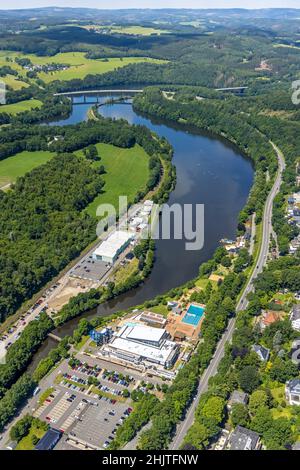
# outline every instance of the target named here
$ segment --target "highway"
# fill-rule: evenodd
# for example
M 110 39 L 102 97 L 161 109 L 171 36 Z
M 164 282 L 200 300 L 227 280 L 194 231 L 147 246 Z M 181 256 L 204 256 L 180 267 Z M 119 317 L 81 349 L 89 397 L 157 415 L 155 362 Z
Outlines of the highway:
M 85 95 L 94 94 L 103 94 L 124 93 L 134 93 L 134 94 L 143 92 L 143 89 L 100 89 L 96 90 L 85 90 L 65 92 L 56 93 L 52 96 L 71 96 L 82 95 L 87 94 Z
M 261 273 L 268 259 L 270 236 L 272 232 L 272 209 L 274 199 L 280 188 L 282 177 L 282 173 L 285 167 L 284 158 L 280 150 L 276 147 L 274 143 L 270 142 L 278 158 L 278 170 L 275 181 L 266 201 L 263 216 L 263 222 L 262 241 L 257 261 L 254 269 L 241 296 L 236 308 L 237 312 L 246 308 L 248 303 L 247 296 L 253 289 L 253 282 L 259 273 Z M 187 411 L 185 418 L 177 427 L 175 435 L 170 447 L 171 450 L 176 450 L 180 448 L 184 438 L 194 421 L 195 411 L 199 402 L 201 395 L 208 390 L 208 386 L 209 378 L 216 374 L 220 362 L 223 356 L 226 343 L 230 341 L 234 332 L 236 319 L 232 318 L 229 322 L 227 328 L 218 344 L 214 355 L 209 365 L 203 374 L 199 383 L 196 395 L 190 407 Z

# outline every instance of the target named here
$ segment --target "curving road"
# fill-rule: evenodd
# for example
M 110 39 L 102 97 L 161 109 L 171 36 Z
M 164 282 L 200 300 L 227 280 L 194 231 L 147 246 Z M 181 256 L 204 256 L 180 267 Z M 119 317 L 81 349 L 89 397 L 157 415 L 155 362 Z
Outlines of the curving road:
M 272 232 L 272 210 L 274 198 L 279 191 L 282 179 L 282 173 L 285 167 L 284 157 L 279 148 L 272 142 L 270 142 L 278 158 L 278 171 L 275 181 L 266 201 L 263 216 L 263 224 L 262 241 L 256 265 L 250 277 L 238 303 L 236 308 L 237 312 L 246 308 L 248 303 L 247 296 L 253 289 L 253 281 L 263 269 L 268 259 L 270 236 Z M 177 427 L 175 435 L 169 449 L 178 450 L 186 434 L 193 423 L 195 411 L 201 396 L 207 390 L 208 386 L 209 378 L 216 374 L 220 361 L 224 354 L 225 344 L 231 340 L 235 327 L 236 318 L 231 318 L 225 331 L 217 347 L 214 355 L 209 365 L 203 374 L 199 383 L 196 395 L 190 407 L 187 411 L 185 418 Z

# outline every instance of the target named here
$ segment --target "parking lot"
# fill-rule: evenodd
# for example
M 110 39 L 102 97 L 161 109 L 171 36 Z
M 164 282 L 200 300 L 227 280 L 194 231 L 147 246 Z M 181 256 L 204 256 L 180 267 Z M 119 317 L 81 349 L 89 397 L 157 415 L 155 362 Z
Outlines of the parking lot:
M 103 448 L 107 447 L 113 439 L 117 429 L 123 422 L 126 417 L 125 413 L 127 412 L 128 406 L 123 403 L 117 403 L 113 405 L 108 401 L 103 398 L 102 397 L 97 405 L 89 405 L 85 410 L 70 432 L 70 437 L 79 438 L 80 440 L 98 447 Z
M 48 423 L 53 427 L 60 430 L 66 434 L 59 445 L 59 448 L 70 448 L 70 439 L 81 444 L 88 444 L 96 448 L 106 448 L 113 439 L 118 427 L 122 424 L 131 411 L 128 403 L 112 400 L 106 397 L 78 392 L 66 391 L 59 384 L 56 389 L 42 406 L 35 411 L 34 416 L 38 417 Z
M 76 265 L 72 269 L 70 272 L 70 276 L 92 281 L 100 281 L 108 272 L 111 268 L 111 265 L 100 260 L 94 260 L 91 255 L 82 260 Z

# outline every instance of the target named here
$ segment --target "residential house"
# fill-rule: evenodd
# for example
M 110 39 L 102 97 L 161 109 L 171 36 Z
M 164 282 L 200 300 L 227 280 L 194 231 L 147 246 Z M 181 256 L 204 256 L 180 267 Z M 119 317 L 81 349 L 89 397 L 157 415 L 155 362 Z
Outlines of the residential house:
M 234 404 L 241 404 L 246 405 L 248 401 L 248 395 L 242 391 L 236 390 L 234 390 L 231 395 L 227 405 L 227 408 L 230 410 Z
M 297 331 L 300 331 L 300 304 L 297 304 L 293 306 L 291 311 L 290 318 L 292 328 Z
M 296 378 L 291 380 L 286 383 L 285 390 L 286 398 L 290 405 L 300 405 L 300 379 Z
M 262 318 L 260 322 L 260 326 L 262 330 L 269 326 L 273 323 L 280 320 L 281 318 L 280 313 L 275 311 L 267 311 L 263 312 Z
M 259 450 L 261 446 L 259 434 L 253 431 L 238 425 L 232 433 L 229 438 L 227 446 L 227 450 Z
M 257 345 L 253 345 L 252 348 L 253 351 L 257 354 L 261 361 L 265 362 L 268 361 L 270 353 L 270 350 L 264 347 L 265 346 Z

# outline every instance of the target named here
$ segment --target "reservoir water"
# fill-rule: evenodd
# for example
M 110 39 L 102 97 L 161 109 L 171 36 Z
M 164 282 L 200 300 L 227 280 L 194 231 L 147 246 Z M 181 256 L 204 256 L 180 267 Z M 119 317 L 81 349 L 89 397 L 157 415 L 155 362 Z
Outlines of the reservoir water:
M 130 102 L 99 106 L 99 111 L 104 117 L 123 118 L 133 124 L 142 124 L 154 131 L 160 136 L 164 136 L 174 148 L 173 162 L 176 167 L 177 175 L 176 187 L 170 195 L 169 204 L 204 204 L 204 245 L 202 249 L 197 251 L 186 251 L 185 246 L 186 240 L 156 240 L 156 260 L 151 274 L 143 285 L 117 298 L 98 307 L 97 311 L 87 312 L 83 315 L 87 318 L 91 318 L 97 315 L 108 315 L 122 309 L 126 309 L 152 298 L 186 282 L 197 275 L 200 264 L 209 259 L 218 245 L 221 238 L 235 238 L 238 214 L 245 204 L 252 184 L 254 171 L 251 161 L 240 153 L 236 148 L 223 140 L 194 128 L 156 119 L 141 115 L 134 111 Z M 80 96 L 75 98 L 72 114 L 68 119 L 51 123 L 51 125 L 60 125 L 73 124 L 87 119 L 87 113 L 96 97 L 87 97 Z M 60 336 L 71 334 L 79 321 L 80 317 L 67 323 L 54 332 Z M 34 359 L 34 364 L 49 351 L 49 345 L 46 341 Z M 102 95 L 98 100 L 103 103 L 107 98 Z

